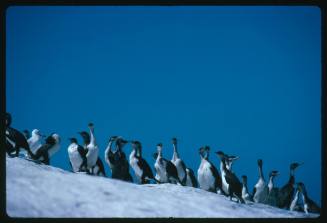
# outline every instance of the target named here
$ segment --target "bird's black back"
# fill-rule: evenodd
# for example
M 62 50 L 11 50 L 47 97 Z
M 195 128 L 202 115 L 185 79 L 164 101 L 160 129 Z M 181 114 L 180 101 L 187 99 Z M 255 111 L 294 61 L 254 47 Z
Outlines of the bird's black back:
M 222 187 L 222 181 L 219 173 L 216 167 L 208 160 L 207 160 L 210 164 L 210 169 L 215 179 L 215 188 L 219 187 L 217 188 L 221 189 Z
M 195 177 L 193 170 L 191 168 L 187 168 L 189 171 L 189 177 L 191 178 L 192 184 L 193 186 L 197 188 L 198 187 L 198 183 Z
M 149 165 L 146 161 L 146 160 L 141 157 L 138 157 L 138 164 L 141 168 L 143 171 L 143 177 L 154 178 L 152 171 Z
M 16 143 L 17 146 L 25 149 L 30 150 L 28 143 L 25 137 L 22 133 L 15 129 L 11 127 L 7 127 L 6 130 L 6 136 L 11 140 Z M 7 133 L 8 131 L 8 135 Z

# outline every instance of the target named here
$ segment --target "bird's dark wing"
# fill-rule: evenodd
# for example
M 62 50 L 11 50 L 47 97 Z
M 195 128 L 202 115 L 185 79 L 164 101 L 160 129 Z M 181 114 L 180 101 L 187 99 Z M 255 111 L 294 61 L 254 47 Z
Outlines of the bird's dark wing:
M 56 141 L 52 136 L 53 135 L 48 136 L 46 139 L 46 143 L 52 145 L 53 145 L 57 142 Z
M 212 163 L 208 161 L 210 164 L 210 169 L 212 173 L 216 180 L 215 185 L 217 187 L 221 188 L 222 183 L 220 175 L 217 169 Z
M 252 193 L 253 198 L 256 192 L 256 187 L 254 187 Z
M 138 161 L 138 165 L 141 166 L 142 170 L 143 168 L 144 176 L 151 178 L 154 178 L 152 171 L 149 165 L 146 161 L 146 160 L 141 157 L 139 157 Z
M 22 133 L 15 129 L 11 127 L 7 127 L 6 130 L 6 136 L 11 140 L 15 142 L 21 144 L 17 146 L 19 146 L 28 150 L 29 150 L 29 146 L 27 141 L 25 137 Z
M 87 151 L 88 150 L 86 150 L 81 146 L 79 144 L 77 149 L 82 158 L 86 157 Z
M 172 162 L 167 160 L 163 158 L 162 158 L 167 164 L 166 169 L 167 167 L 167 172 L 171 174 L 172 177 L 179 179 L 178 176 L 177 170 L 175 166 Z
M 189 175 L 191 179 L 192 183 L 194 187 L 198 187 L 198 183 L 195 177 L 194 173 L 192 169 L 188 168 L 189 172 Z
M 106 176 L 105 171 L 105 169 L 102 161 L 99 156 L 96 162 L 96 164 L 99 168 L 99 171 L 102 172 L 103 175 Z
M 35 160 L 42 158 L 40 157 L 44 157 L 48 155 L 48 151 L 52 146 L 53 145 L 45 144 L 41 146 L 36 152 L 34 157 L 32 158 L 37 159 Z

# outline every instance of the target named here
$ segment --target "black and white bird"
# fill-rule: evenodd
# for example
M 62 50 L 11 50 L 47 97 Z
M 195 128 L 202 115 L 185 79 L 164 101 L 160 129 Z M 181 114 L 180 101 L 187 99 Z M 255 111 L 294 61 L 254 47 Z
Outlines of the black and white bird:
M 132 145 L 132 151 L 129 157 L 129 161 L 130 165 L 134 171 L 135 175 L 138 179 L 138 180 L 141 184 L 145 184 L 149 183 L 151 179 L 155 181 L 154 176 L 151 169 L 149 165 L 146 161 L 142 156 L 142 146 L 140 142 L 138 141 L 131 141 Z
M 118 136 L 113 136 L 109 138 L 108 146 L 107 147 L 105 151 L 105 160 L 106 162 L 109 166 L 111 170 L 113 169 L 115 164 L 116 164 L 115 158 L 115 154 L 117 151 L 114 152 L 112 146 L 113 148 L 113 144 L 118 138 Z
M 253 198 L 251 194 L 249 193 L 247 183 L 247 177 L 248 176 L 244 175 L 242 177 L 242 199 L 243 197 L 244 201 L 249 202 L 253 202 Z
M 222 158 L 224 158 L 225 162 L 225 163 L 227 170 L 232 171 L 232 164 L 234 160 L 238 159 L 238 157 L 234 156 L 229 156 L 223 152 L 221 151 L 216 152 L 216 153 L 220 159 L 220 174 L 222 181 L 222 192 L 227 195 L 229 194 L 228 183 L 227 183 L 225 175 L 226 175 L 223 165 Z
M 298 187 L 297 188 L 293 197 L 290 205 L 289 210 L 292 211 L 304 212 L 303 204 L 300 203 L 300 194 L 301 194 Z
M 259 178 L 257 182 L 254 187 L 253 192 L 253 198 L 254 202 L 259 203 L 264 203 L 265 200 L 268 193 L 268 188 L 265 181 L 263 171 L 262 169 L 263 163 L 262 159 L 258 159 L 257 163 L 258 165 L 259 174 Z
M 186 166 L 182 159 L 180 157 L 177 148 L 177 140 L 176 138 L 172 138 L 173 150 L 173 155 L 171 161 L 176 167 L 178 175 L 179 180 L 181 181 L 182 185 L 185 185 L 187 176 L 186 170 Z
M 223 152 L 221 151 L 217 151 L 216 153 L 220 158 L 223 165 L 223 171 L 224 177 L 227 183 L 228 193 L 231 201 L 233 196 L 234 197 L 240 202 L 243 203 L 245 203 L 244 199 L 242 197 L 242 184 L 238 178 L 232 171 L 227 169 L 226 161 L 228 157 L 224 156 Z
M 34 129 L 31 134 L 31 136 L 27 141 L 31 150 L 33 154 L 36 154 L 37 150 L 43 145 L 43 141 L 42 141 L 45 136 L 46 135 L 41 134 L 40 130 L 36 129 Z
M 187 167 L 186 170 L 186 177 L 185 186 L 193 187 L 197 188 L 198 187 L 198 183 L 193 170 L 192 169 Z
M 274 178 L 279 175 L 279 172 L 275 170 L 274 170 L 270 172 L 269 177 L 268 188 L 268 192 L 265 200 L 264 203 L 273 206 L 277 206 L 278 202 L 278 198 L 279 188 L 275 187 L 274 184 Z
M 157 153 L 154 154 L 155 157 L 156 155 L 156 160 L 154 166 L 156 171 L 156 175 L 155 178 L 158 183 L 172 183 L 182 185 L 182 184 L 178 177 L 178 173 L 175 165 L 170 161 L 162 157 L 162 143 L 158 143 L 160 144 L 157 144 Z
M 133 182 L 133 179 L 129 172 L 129 164 L 126 158 L 126 156 L 122 149 L 129 142 L 120 137 L 115 137 L 117 136 L 109 138 L 109 142 L 105 152 L 105 159 L 109 166 L 111 170 L 113 179 L 117 179 L 130 182 Z M 112 143 L 116 141 L 116 149 L 114 152 L 112 149 Z
M 78 144 L 77 139 L 75 138 L 69 138 L 70 142 L 70 144 L 68 147 L 68 153 L 70 162 L 72 169 L 73 172 L 88 172 L 87 165 L 86 152 L 82 146 Z
M 84 149 L 86 150 L 87 166 L 88 169 L 91 175 L 92 174 L 93 175 L 106 176 L 104 166 L 102 161 L 100 157 L 99 156 L 99 151 L 98 146 L 95 139 L 94 132 L 94 126 L 91 122 L 88 126 L 89 128 L 90 134 L 84 131 L 80 132 L 77 132 L 80 134 L 83 139 L 84 143 Z
M 311 199 L 309 197 L 304 184 L 302 182 L 298 182 L 297 185 L 297 191 L 301 193 L 302 194 L 303 206 L 304 212 L 308 214 L 309 212 L 312 213 L 319 213 L 321 212 L 321 208 Z
M 46 138 L 45 143 L 41 147 L 37 149 L 34 159 L 36 160 L 40 160 L 43 163 L 47 165 L 51 164 L 50 163 L 50 159 L 55 153 L 59 151 L 60 147 L 60 144 L 61 140 L 59 135 L 55 133 L 52 133 L 51 135 Z
M 34 155 L 31 151 L 28 143 L 27 140 L 24 135 L 19 131 L 11 127 L 12 119 L 11 115 L 8 113 L 6 113 L 5 117 L 6 129 L 5 133 L 6 139 L 6 151 L 7 153 L 10 157 L 14 156 L 18 157 L 21 148 L 22 148 L 27 151 L 28 155 L 33 158 L 35 156 Z
M 293 196 L 295 189 L 294 185 L 295 183 L 295 169 L 304 163 L 292 163 L 290 166 L 290 176 L 288 181 L 284 186 L 280 188 L 278 195 L 278 202 L 277 206 L 280 208 L 284 208 L 289 209 L 290 205 L 292 201 Z
M 218 190 L 222 191 L 222 181 L 218 171 L 214 165 L 209 161 L 209 155 L 210 147 L 208 146 L 204 146 L 199 149 L 199 151 L 201 162 L 197 172 L 198 178 L 199 187 L 204 190 L 212 192 L 217 193 Z

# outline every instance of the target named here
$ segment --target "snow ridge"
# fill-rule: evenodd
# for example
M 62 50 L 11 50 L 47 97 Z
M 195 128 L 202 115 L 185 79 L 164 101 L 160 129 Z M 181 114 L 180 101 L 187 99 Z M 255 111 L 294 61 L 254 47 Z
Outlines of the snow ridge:
M 189 187 L 184 187 L 172 184 L 157 184 L 139 185 L 108 178 L 73 173 L 54 167 L 45 165 L 41 165 L 19 158 L 10 158 L 6 157 L 6 200 L 7 214 L 11 217 L 104 217 L 120 217 L 145 218 L 149 217 L 216 218 L 222 217 L 233 218 L 267 218 L 271 217 L 276 218 L 297 218 L 318 217 L 319 215 L 288 211 L 257 203 L 241 204 L 231 201 L 225 196 L 212 193 L 200 189 Z

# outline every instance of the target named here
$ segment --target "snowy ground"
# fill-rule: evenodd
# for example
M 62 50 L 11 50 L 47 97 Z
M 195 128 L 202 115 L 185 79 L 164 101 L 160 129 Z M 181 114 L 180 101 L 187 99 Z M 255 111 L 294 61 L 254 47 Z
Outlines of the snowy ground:
M 230 218 L 249 217 L 258 217 L 291 218 L 298 217 L 302 218 L 307 217 L 318 217 L 318 215 L 307 215 L 303 213 L 287 211 L 261 204 L 238 204 L 221 195 L 208 192 L 199 189 L 169 184 L 160 184 L 138 185 L 102 177 L 89 176 L 84 174 L 74 174 L 55 167 L 40 165 L 34 163 L 20 158 L 10 158 L 6 157 L 6 187 L 7 201 L 6 199 L 7 214 L 11 217 L 144 217 L 184 217 L 188 218 L 192 217 L 207 218 L 226 217 Z

